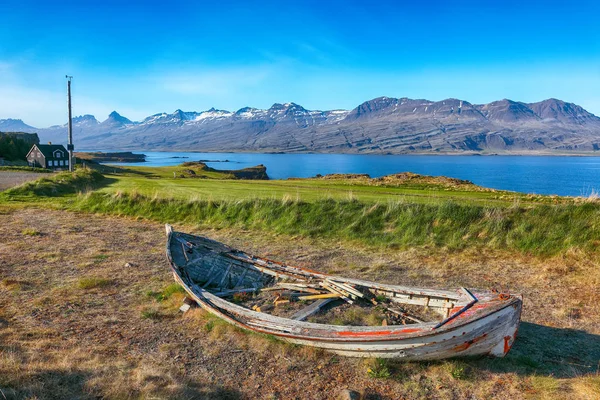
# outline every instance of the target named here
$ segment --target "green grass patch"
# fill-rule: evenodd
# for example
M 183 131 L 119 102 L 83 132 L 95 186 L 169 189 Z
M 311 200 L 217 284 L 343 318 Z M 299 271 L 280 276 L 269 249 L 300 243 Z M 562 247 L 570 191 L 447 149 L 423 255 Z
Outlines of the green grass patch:
M 86 290 L 97 288 L 101 288 L 109 286 L 113 284 L 113 280 L 99 277 L 87 277 L 85 278 L 81 278 L 77 283 L 78 288 Z
M 146 295 L 160 302 L 167 300 L 174 294 L 179 293 L 185 293 L 185 291 L 180 285 L 176 283 L 172 283 L 166 287 L 161 291 L 150 291 L 146 292 Z
M 435 192 L 423 189 L 384 186 L 350 185 L 351 180 L 321 179 L 278 181 L 258 181 L 149 178 L 145 175 L 104 178 L 97 171 L 79 170 L 74 173 L 61 173 L 49 178 L 43 178 L 0 193 L 0 200 L 27 202 L 87 212 L 142 217 L 164 222 L 183 222 L 209 228 L 226 228 L 260 230 L 281 234 L 355 242 L 392 249 L 429 246 L 454 250 L 469 248 L 486 248 L 516 250 L 527 254 L 547 256 L 562 254 L 573 249 L 597 254 L 600 246 L 600 202 L 553 198 L 558 204 L 515 202 L 498 200 L 498 192 L 439 190 Z M 90 188 L 100 189 L 80 196 L 73 195 Z M 196 198 L 190 200 L 190 193 L 203 193 Z M 161 195 L 149 195 L 158 188 Z M 128 189 L 115 192 L 115 186 Z M 290 195 L 290 190 L 297 191 L 297 196 Z M 349 189 L 354 196 L 347 195 Z
M 48 169 L 35 167 L 21 166 L 0 166 L 0 171 L 19 171 L 28 172 L 47 173 L 51 173 L 52 171 Z
M 93 257 L 93 262 L 96 263 L 100 263 L 103 261 L 108 259 L 109 257 L 109 255 L 103 254 L 98 254 Z
M 398 202 L 368 203 L 355 200 L 340 200 L 328 199 L 309 202 L 292 200 L 252 199 L 233 201 L 185 201 L 174 199 L 149 198 L 141 195 L 95 193 L 79 196 L 70 206 L 71 210 L 142 217 L 165 222 L 185 222 L 213 228 L 223 227 L 262 230 L 283 234 L 357 241 L 370 245 L 392 248 L 406 248 L 414 246 L 432 246 L 458 250 L 475 246 L 508 249 L 539 255 L 554 255 L 573 248 L 596 253 L 600 244 L 600 205 L 595 203 L 546 205 L 526 207 L 505 207 L 483 206 L 446 201 L 430 204 Z
M 26 228 L 28 229 L 24 229 L 21 233 L 25 236 L 38 236 L 42 233 L 34 228 Z
M 204 324 L 203 329 L 204 331 L 208 333 L 212 331 L 215 325 L 215 320 L 209 320 Z
M 375 358 L 377 359 L 367 359 L 365 362 L 367 368 L 366 372 L 369 377 L 376 379 L 386 379 L 391 377 L 392 375 L 389 364 L 390 364 L 388 360 L 386 359 Z
M 108 193 L 137 193 L 148 197 L 171 198 L 183 200 L 200 199 L 219 201 L 223 200 L 268 199 L 281 199 L 310 201 L 327 199 L 348 200 L 358 200 L 367 202 L 404 201 L 430 203 L 439 199 L 453 199 L 474 202 L 490 202 L 499 203 L 507 206 L 512 204 L 512 198 L 503 198 L 504 194 L 496 192 L 453 190 L 421 185 L 393 186 L 376 186 L 350 180 L 297 179 L 291 180 L 232 180 L 217 176 L 211 179 L 180 179 L 155 171 L 156 175 L 141 174 L 142 171 L 153 171 L 153 167 L 139 168 L 135 168 L 138 174 L 124 175 L 111 175 L 112 182 L 101 190 Z M 522 201 L 526 202 L 525 196 L 518 194 L 510 195 L 523 197 Z
M 143 319 L 147 319 L 156 320 L 160 319 L 163 317 L 162 313 L 158 310 L 151 308 L 146 308 L 141 311 L 141 316 Z
M 58 173 L 48 178 L 42 178 L 34 181 L 28 182 L 0 193 L 0 200 L 14 200 L 33 199 L 43 197 L 56 197 L 94 189 L 105 179 L 103 175 L 93 170 L 85 170 L 81 169 L 74 172 L 64 172 Z

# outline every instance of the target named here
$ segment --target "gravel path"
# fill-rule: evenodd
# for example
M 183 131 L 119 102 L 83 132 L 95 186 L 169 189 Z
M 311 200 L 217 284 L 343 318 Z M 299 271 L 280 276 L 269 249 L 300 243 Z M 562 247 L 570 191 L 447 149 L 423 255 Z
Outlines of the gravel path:
M 35 180 L 46 174 L 34 172 L 12 171 L 0 171 L 0 191 L 6 190 L 11 187 L 19 185 L 28 181 Z

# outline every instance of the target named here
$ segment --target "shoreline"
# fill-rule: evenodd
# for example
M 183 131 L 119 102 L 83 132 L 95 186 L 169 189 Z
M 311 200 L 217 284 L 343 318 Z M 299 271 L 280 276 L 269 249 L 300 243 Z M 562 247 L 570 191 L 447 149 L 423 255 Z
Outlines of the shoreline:
M 542 152 L 521 153 L 480 153 L 458 152 L 438 152 L 434 153 L 432 152 L 390 153 L 349 153 L 327 152 L 292 152 L 270 151 L 232 151 L 210 150 L 169 149 L 131 149 L 109 150 L 105 149 L 99 150 L 93 150 L 83 149 L 79 152 L 125 152 L 140 153 L 144 152 L 159 153 L 196 153 L 200 154 L 204 153 L 219 154 L 257 154 L 280 155 L 339 155 L 370 156 L 467 156 L 502 157 L 516 157 L 520 156 L 543 157 L 600 157 L 600 151 L 593 153 L 575 153 L 567 152 L 563 153 L 550 152 L 546 153 Z

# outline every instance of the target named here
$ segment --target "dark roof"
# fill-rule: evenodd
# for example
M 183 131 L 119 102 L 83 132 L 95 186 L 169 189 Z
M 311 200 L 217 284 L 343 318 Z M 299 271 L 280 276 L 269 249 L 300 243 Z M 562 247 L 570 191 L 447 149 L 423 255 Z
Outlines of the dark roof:
M 53 152 L 56 150 L 61 150 L 65 153 L 67 153 L 67 151 L 63 145 L 47 144 L 38 144 L 37 147 L 44 156 L 44 157 L 49 158 L 53 158 Z

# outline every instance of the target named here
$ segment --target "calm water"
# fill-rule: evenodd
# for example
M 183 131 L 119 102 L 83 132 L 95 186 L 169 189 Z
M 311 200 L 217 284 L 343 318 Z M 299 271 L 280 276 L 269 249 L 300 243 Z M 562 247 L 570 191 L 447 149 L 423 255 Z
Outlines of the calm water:
M 262 164 L 266 166 L 268 175 L 273 179 L 283 179 L 291 177 L 311 177 L 317 174 L 344 173 L 366 173 L 373 177 L 406 171 L 430 175 L 442 175 L 469 180 L 479 185 L 492 188 L 530 193 L 578 196 L 587 196 L 593 191 L 600 191 L 600 157 L 497 156 L 441 156 L 369 155 L 329 154 L 265 154 L 243 153 L 196 153 L 174 152 L 139 152 L 147 155 L 147 162 L 139 165 L 154 166 L 176 165 L 186 161 L 210 160 L 227 162 L 206 162 L 209 166 L 219 169 L 237 169 Z

